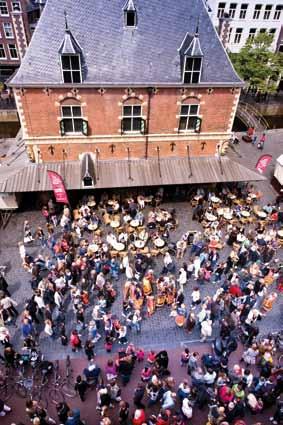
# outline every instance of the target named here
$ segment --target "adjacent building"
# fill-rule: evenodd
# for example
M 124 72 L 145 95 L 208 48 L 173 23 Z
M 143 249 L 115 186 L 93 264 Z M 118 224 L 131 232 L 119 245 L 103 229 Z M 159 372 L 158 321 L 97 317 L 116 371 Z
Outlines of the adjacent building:
M 44 0 L 1 0 L 0 3 L 0 82 L 5 82 L 14 72 L 19 66 L 27 48 L 44 4 Z
M 4 187 L 9 192 L 51 189 L 47 177 L 47 169 L 57 170 L 63 176 L 68 189 L 99 187 L 146 186 L 151 185 L 202 182 L 249 180 L 258 176 L 226 158 L 221 164 L 217 156 L 230 136 L 242 85 L 221 43 L 202 0 L 107 0 L 48 0 L 19 70 L 11 81 L 17 104 L 26 149 L 33 164 L 18 173 L 15 180 L 6 180 Z
M 207 0 L 207 5 L 210 11 L 211 18 L 213 23 L 218 30 L 221 39 L 225 47 L 230 51 L 237 54 L 249 39 L 254 38 L 257 33 L 267 33 L 273 35 L 273 40 L 272 47 L 274 51 L 278 48 L 278 41 L 281 46 L 281 28 L 283 16 L 283 4 L 282 0 L 274 0 L 272 1 L 266 0 L 230 1 Z

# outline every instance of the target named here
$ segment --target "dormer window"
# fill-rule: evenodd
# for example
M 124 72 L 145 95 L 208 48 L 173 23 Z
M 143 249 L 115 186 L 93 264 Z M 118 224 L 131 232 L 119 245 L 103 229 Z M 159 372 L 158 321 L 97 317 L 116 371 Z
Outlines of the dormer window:
M 124 12 L 125 27 L 132 28 L 136 27 L 137 25 L 137 13 L 136 8 L 134 2 L 134 0 L 128 0 L 123 8 Z
M 82 81 L 81 65 L 80 56 L 78 55 L 61 55 L 61 62 L 62 68 L 63 82 L 66 83 L 81 83 Z
M 184 73 L 183 80 L 184 84 L 194 84 L 199 83 L 200 79 L 201 70 L 202 62 L 202 58 L 200 57 L 186 57 L 185 60 Z
M 125 14 L 125 23 L 126 27 L 135 27 L 136 25 L 136 11 L 126 11 Z

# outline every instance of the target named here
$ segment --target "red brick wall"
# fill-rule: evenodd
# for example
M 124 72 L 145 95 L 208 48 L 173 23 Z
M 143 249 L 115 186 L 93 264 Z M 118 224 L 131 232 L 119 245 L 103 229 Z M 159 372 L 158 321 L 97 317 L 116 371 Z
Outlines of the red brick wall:
M 42 159 L 46 161 L 62 159 L 62 148 L 67 150 L 68 159 L 78 159 L 78 155 L 83 152 L 99 150 L 101 159 L 123 158 L 127 157 L 126 146 L 130 146 L 132 158 L 145 157 L 145 137 L 140 135 L 132 137 L 120 133 L 122 109 L 123 102 L 132 103 L 142 103 L 142 115 L 147 119 L 148 109 L 148 95 L 146 89 L 133 89 L 135 96 L 128 100 L 124 89 L 107 89 L 102 96 L 97 89 L 79 89 L 77 96 L 82 105 L 83 116 L 87 118 L 89 125 L 89 135 L 95 138 L 89 139 L 84 137 L 78 138 L 67 136 L 61 138 L 59 129 L 60 107 L 62 100 L 68 97 L 68 89 L 52 89 L 47 96 L 42 89 L 28 88 L 21 97 L 28 137 L 55 138 L 47 140 L 41 139 L 37 144 L 41 151 Z M 216 144 L 220 141 L 214 133 L 227 133 L 235 96 L 229 88 L 215 88 L 212 93 L 208 94 L 207 89 L 187 89 L 185 94 L 176 88 L 159 88 L 156 94 L 152 94 L 151 101 L 149 128 L 149 156 L 157 156 L 156 147 L 160 145 L 160 155 L 165 156 L 186 156 L 186 147 L 190 138 L 191 150 L 191 155 L 215 155 Z M 200 135 L 200 141 L 197 134 L 186 136 L 177 132 L 179 121 L 180 103 L 200 103 L 200 114 L 202 118 L 202 127 Z M 172 153 L 170 144 L 172 140 L 169 135 L 173 135 L 176 145 Z M 55 148 L 54 155 L 49 154 L 48 147 L 53 143 Z M 112 142 L 116 147 L 113 155 L 109 149 Z M 206 142 L 206 145 L 202 151 L 201 141 Z M 107 138 L 98 136 L 113 136 Z

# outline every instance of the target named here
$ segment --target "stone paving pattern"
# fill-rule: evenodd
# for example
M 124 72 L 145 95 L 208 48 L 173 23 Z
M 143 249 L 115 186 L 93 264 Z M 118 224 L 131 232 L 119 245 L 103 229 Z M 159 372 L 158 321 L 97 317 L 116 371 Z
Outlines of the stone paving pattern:
M 18 241 L 22 239 L 24 220 L 29 220 L 34 229 L 39 225 L 44 225 L 40 211 L 35 211 L 32 204 L 29 211 L 14 214 L 5 230 L 0 230 L 0 265 L 7 265 L 7 278 L 12 296 L 18 303 L 18 310 L 22 312 L 26 300 L 30 297 L 31 293 L 29 281 L 30 275 L 22 269 L 20 257 L 18 251 Z M 199 330 L 195 329 L 193 333 L 189 335 L 183 330 L 176 327 L 174 319 L 169 317 L 170 307 L 163 307 L 156 311 L 152 317 L 143 321 L 141 335 L 131 334 L 128 339 L 139 346 L 150 347 L 178 347 L 188 340 L 192 341 L 199 340 Z M 283 131 L 276 131 L 269 132 L 264 153 L 273 153 L 273 161 L 267 173 L 268 180 L 254 185 L 264 194 L 261 203 L 273 202 L 276 194 L 269 181 L 274 167 L 274 161 L 283 151 Z M 191 206 L 186 202 L 175 203 L 167 202 L 162 205 L 166 208 L 176 208 L 179 225 L 176 231 L 171 233 L 171 241 L 177 241 L 182 234 L 188 230 L 194 230 L 199 228 L 198 223 L 192 221 Z M 280 298 L 272 311 L 260 324 L 262 334 L 282 328 L 283 320 L 283 305 Z M 55 341 L 41 335 L 40 339 L 42 350 L 49 359 L 64 358 L 67 352 L 71 352 L 69 347 L 62 347 L 59 340 Z M 262 153 L 255 148 L 242 142 L 237 149 L 241 151 L 241 160 L 233 153 L 230 157 L 253 169 L 257 159 Z M 120 316 L 122 303 L 122 293 L 121 289 L 125 279 L 123 274 L 117 283 L 118 296 L 112 308 L 112 312 Z M 21 347 L 22 341 L 20 327 L 10 326 L 10 331 L 17 346 Z M 207 283 L 201 287 L 202 295 L 213 294 L 216 288 L 213 284 Z M 185 287 L 185 303 L 189 304 L 189 295 L 194 284 L 192 279 Z M 26 247 L 27 253 L 34 255 L 40 251 L 37 242 L 34 246 Z M 161 264 L 162 258 L 156 260 L 155 274 L 161 271 Z M 67 320 L 70 331 L 73 315 L 69 308 Z M 183 260 L 179 261 L 177 267 L 189 259 L 189 249 Z M 101 352 L 102 346 L 102 340 L 97 344 L 97 352 Z M 225 247 L 221 254 L 226 257 L 229 247 Z M 282 249 L 277 254 L 278 258 L 283 259 Z M 80 357 L 81 353 L 71 354 L 76 357 Z M 88 308 L 89 314 L 93 308 Z

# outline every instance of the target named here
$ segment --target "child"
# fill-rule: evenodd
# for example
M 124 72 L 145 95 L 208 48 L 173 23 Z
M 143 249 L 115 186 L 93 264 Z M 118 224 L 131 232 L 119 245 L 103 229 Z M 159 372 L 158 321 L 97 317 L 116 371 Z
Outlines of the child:
M 144 360 L 145 354 L 144 350 L 142 348 L 138 348 L 140 349 L 137 349 L 137 353 L 136 354 L 138 362 L 142 362 Z
M 110 336 L 106 336 L 105 341 L 105 342 L 104 346 L 107 352 L 109 353 L 113 350 L 112 349 L 113 344 Z
M 147 358 L 147 362 L 151 364 L 153 364 L 155 361 L 156 357 L 156 353 L 152 350 L 151 350 L 148 355 Z
M 151 368 L 150 368 L 146 366 L 145 366 L 141 373 L 141 379 L 143 382 L 147 382 L 150 380 L 152 373 L 152 372 Z
M 186 366 L 188 363 L 190 355 L 189 349 L 187 348 L 185 348 L 181 355 L 181 358 L 180 363 L 181 367 Z

